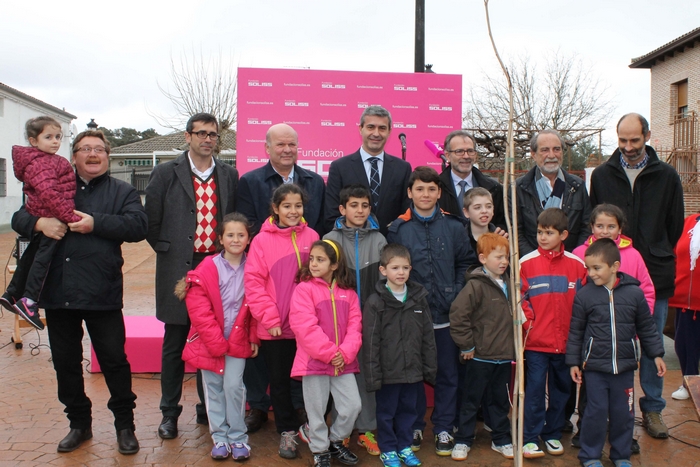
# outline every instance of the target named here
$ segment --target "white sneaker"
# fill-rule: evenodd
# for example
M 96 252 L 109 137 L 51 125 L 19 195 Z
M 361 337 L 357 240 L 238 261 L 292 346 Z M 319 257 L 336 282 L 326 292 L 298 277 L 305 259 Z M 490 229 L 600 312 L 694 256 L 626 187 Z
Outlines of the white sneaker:
M 688 392 L 686 388 L 682 385 L 681 385 L 678 390 L 672 393 L 672 398 L 676 400 L 686 400 L 690 397 Z
M 545 441 L 545 445 L 548 453 L 555 456 L 562 455 L 564 451 L 563 447 L 560 441 L 555 439 Z
M 485 423 L 483 423 L 483 429 L 488 432 L 492 432 L 492 429 Z
M 495 445 L 492 441 L 491 447 L 492 449 L 493 450 L 502 454 L 505 458 L 512 459 L 514 458 L 513 448 L 513 444 L 508 444 L 500 446 Z
M 451 455 L 452 460 L 461 461 L 468 459 L 467 458 L 471 447 L 465 444 L 459 443 L 454 445 Z
M 528 443 L 523 446 L 523 458 L 537 458 L 544 457 L 545 454 L 539 447 L 536 443 Z

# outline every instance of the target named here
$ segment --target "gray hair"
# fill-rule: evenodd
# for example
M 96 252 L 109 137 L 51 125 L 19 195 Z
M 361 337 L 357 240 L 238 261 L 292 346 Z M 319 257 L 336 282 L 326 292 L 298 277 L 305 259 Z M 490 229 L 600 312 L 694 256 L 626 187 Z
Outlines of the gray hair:
M 477 147 L 477 143 L 474 136 L 466 130 L 461 129 L 453 131 L 446 136 L 443 148 L 446 152 L 450 150 L 450 143 L 453 138 L 458 137 L 466 138 L 470 139 L 473 143 L 475 150 Z
M 555 135 L 559 140 L 563 151 L 566 146 L 566 144 L 561 134 L 557 130 L 551 129 L 546 129 L 534 134 L 530 142 L 530 149 L 532 153 L 536 153 L 538 149 L 538 138 L 540 135 L 547 134 Z
M 393 128 L 392 127 L 392 120 L 391 115 L 388 110 L 381 106 L 375 105 L 370 106 L 366 107 L 361 116 L 360 123 L 360 127 L 363 127 L 367 116 L 375 116 L 383 118 L 388 118 L 389 129 Z
M 618 122 L 616 126 L 616 131 L 619 131 L 619 126 L 623 120 L 627 118 L 632 116 L 637 117 L 642 127 L 642 133 L 645 137 L 649 133 L 650 127 L 648 122 L 646 118 L 641 115 L 637 113 L 629 113 L 622 116 Z

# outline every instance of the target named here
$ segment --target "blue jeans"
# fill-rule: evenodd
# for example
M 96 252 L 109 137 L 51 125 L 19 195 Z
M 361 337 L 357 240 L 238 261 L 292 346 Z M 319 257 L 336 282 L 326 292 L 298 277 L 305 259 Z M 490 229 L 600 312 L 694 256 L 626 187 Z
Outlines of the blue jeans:
M 644 352 L 642 352 L 639 375 L 640 379 L 640 384 L 645 395 L 639 399 L 639 405 L 642 412 L 662 412 L 666 405 L 666 401 L 662 396 L 664 378 L 657 376 L 657 369 L 653 359 L 648 358 Z M 666 322 L 668 311 L 668 299 L 657 299 L 655 303 L 653 318 L 659 334 L 663 342 L 663 330 Z
M 565 355 L 526 350 L 524 354 L 526 362 L 526 374 L 524 420 L 524 444 L 537 443 L 540 436 L 543 441 L 555 439 L 560 441 L 565 423 L 565 409 L 571 389 L 571 379 L 568 367 L 565 362 Z M 548 404 L 545 410 L 546 396 L 548 394 Z

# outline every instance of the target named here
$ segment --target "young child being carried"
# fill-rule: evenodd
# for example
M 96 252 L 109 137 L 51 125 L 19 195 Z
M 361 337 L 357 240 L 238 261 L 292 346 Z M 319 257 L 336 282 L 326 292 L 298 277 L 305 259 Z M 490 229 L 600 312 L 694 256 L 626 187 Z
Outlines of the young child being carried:
M 333 230 L 325 235 L 323 239 L 330 239 L 341 245 L 345 257 L 348 270 L 355 279 L 357 292 L 361 307 L 373 292 L 380 275 L 379 270 L 380 251 L 386 244 L 386 240 L 380 231 L 377 219 L 371 212 L 371 193 L 366 186 L 358 184 L 345 186 L 339 193 L 340 201 L 339 209 L 341 216 L 336 220 Z M 355 374 L 362 405 L 362 409 L 355 423 L 358 433 L 357 443 L 366 448 L 369 454 L 378 456 L 380 452 L 373 432 L 376 428 L 376 405 L 374 393 L 367 392 L 362 371 Z M 362 349 L 359 350 L 358 361 L 362 361 Z
M 467 283 L 452 304 L 450 311 L 450 331 L 453 339 L 461 351 L 461 360 L 466 366 L 462 384 L 463 389 L 458 429 L 455 435 L 455 444 L 451 456 L 453 460 L 466 460 L 474 440 L 477 411 L 481 405 L 488 415 L 491 429 L 492 448 L 507 458 L 513 458 L 513 447 L 511 443 L 510 423 L 508 416 L 510 409 L 509 388 L 515 352 L 512 309 L 508 297 L 508 278 L 506 273 L 509 262 L 509 244 L 506 238 L 495 233 L 482 234 L 477 243 L 477 252 L 480 265 L 471 266 L 466 275 Z M 483 398 L 488 393 L 489 397 Z
M 299 272 L 300 281 L 293 294 L 290 307 L 289 321 L 297 341 L 297 351 L 291 375 L 302 380 L 304 400 L 309 422 L 299 430 L 300 437 L 308 443 L 314 458 L 313 466 L 330 467 L 332 457 L 347 465 L 358 464 L 358 458 L 343 443 L 350 437 L 357 416 L 362 408 L 354 374 L 360 370 L 356 357 L 362 342 L 362 317 L 352 277 L 346 267 L 343 252 L 333 240 L 319 240 L 312 244 L 308 262 Z M 329 431 L 325 418 L 328 401 L 332 393 L 337 415 Z
M 26 196 L 25 209 L 33 216 L 40 217 L 55 218 L 66 224 L 77 222 L 83 218 L 75 212 L 76 175 L 68 160 L 56 154 L 60 147 L 63 136 L 60 123 L 51 117 L 43 116 L 30 119 L 26 123 L 25 128 L 30 147 L 12 146 L 13 167 L 16 178 L 23 183 L 23 191 Z M 34 235 L 28 248 L 24 252 L 7 290 L 0 298 L 0 305 L 12 312 L 19 315 L 41 331 L 44 327 L 39 314 L 38 302 L 57 242 L 39 232 Z M 74 148 L 75 153 L 86 148 Z
M 631 467 L 630 457 L 634 423 L 634 371 L 638 366 L 640 349 L 636 337 L 640 339 L 644 353 L 655 362 L 658 377 L 664 376 L 666 369 L 663 359 L 664 349 L 643 293 L 639 286 L 639 281 L 620 271 L 620 251 L 612 239 L 599 239 L 587 248 L 585 255 L 585 262 L 589 276 L 589 282 L 576 293 L 565 362 L 571 367 L 570 372 L 572 379 L 577 383 L 581 383 L 582 371 L 585 375 L 588 404 L 582 420 L 581 447 L 578 457 L 584 467 L 602 467 L 601 456 L 607 432 L 610 445 L 610 458 L 617 467 Z
M 565 362 L 566 344 L 569 332 L 573 300 L 586 275 L 585 265 L 577 256 L 565 251 L 563 242 L 568 236 L 568 220 L 564 211 L 558 208 L 547 208 L 538 217 L 537 237 L 538 249 L 524 256 L 520 263 L 522 306 L 525 317 L 523 328 L 524 336 L 524 354 L 526 365 L 525 401 L 523 435 L 523 457 L 536 458 L 545 456 L 539 445 L 540 438 L 544 443 L 547 451 L 552 455 L 562 455 L 564 451 L 561 442 L 562 433 L 565 423 L 565 408 L 572 388 L 568 368 Z M 548 404 L 544 404 L 546 395 Z
M 245 299 L 244 282 L 244 272 L 246 261 L 245 249 L 249 243 L 250 230 L 247 219 L 241 213 L 229 213 L 216 228 L 218 242 L 222 250 L 220 254 L 206 257 L 195 270 L 189 272 L 182 287 L 176 288 L 176 294 L 185 300 L 192 327 L 182 354 L 182 359 L 202 371 L 202 381 L 205 388 L 206 406 L 210 432 L 214 444 L 210 454 L 213 459 L 222 460 L 230 456 L 236 461 L 244 461 L 250 457 L 250 448 L 244 420 L 245 414 L 245 387 L 243 383 L 243 375 L 246 359 L 257 355 L 259 342 L 257 335 L 257 324 L 251 315 Z
M 413 436 L 412 425 L 419 414 L 416 406 L 424 380 L 434 385 L 437 372 L 436 348 L 432 322 L 427 300 L 428 291 L 418 283 L 409 280 L 411 265 L 410 253 L 406 247 L 396 244 L 389 244 L 382 249 L 380 260 L 380 272 L 386 279 L 380 280 L 376 285 L 375 293 L 367 301 L 364 307 L 363 342 L 364 351 L 362 365 L 367 391 L 376 391 L 377 439 L 383 465 L 387 467 L 400 467 L 402 461 L 408 466 L 418 466 L 422 463 L 414 454 L 411 448 Z

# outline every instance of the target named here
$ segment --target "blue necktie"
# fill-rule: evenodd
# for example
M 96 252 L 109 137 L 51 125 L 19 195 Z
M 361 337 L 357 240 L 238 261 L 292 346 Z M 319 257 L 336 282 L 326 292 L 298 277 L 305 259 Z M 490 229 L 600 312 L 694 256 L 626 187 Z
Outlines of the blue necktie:
M 460 190 L 458 196 L 458 203 L 460 207 L 460 212 L 463 208 L 463 198 L 466 190 L 465 188 L 468 184 L 466 180 L 463 180 L 457 183 L 460 185 Z

